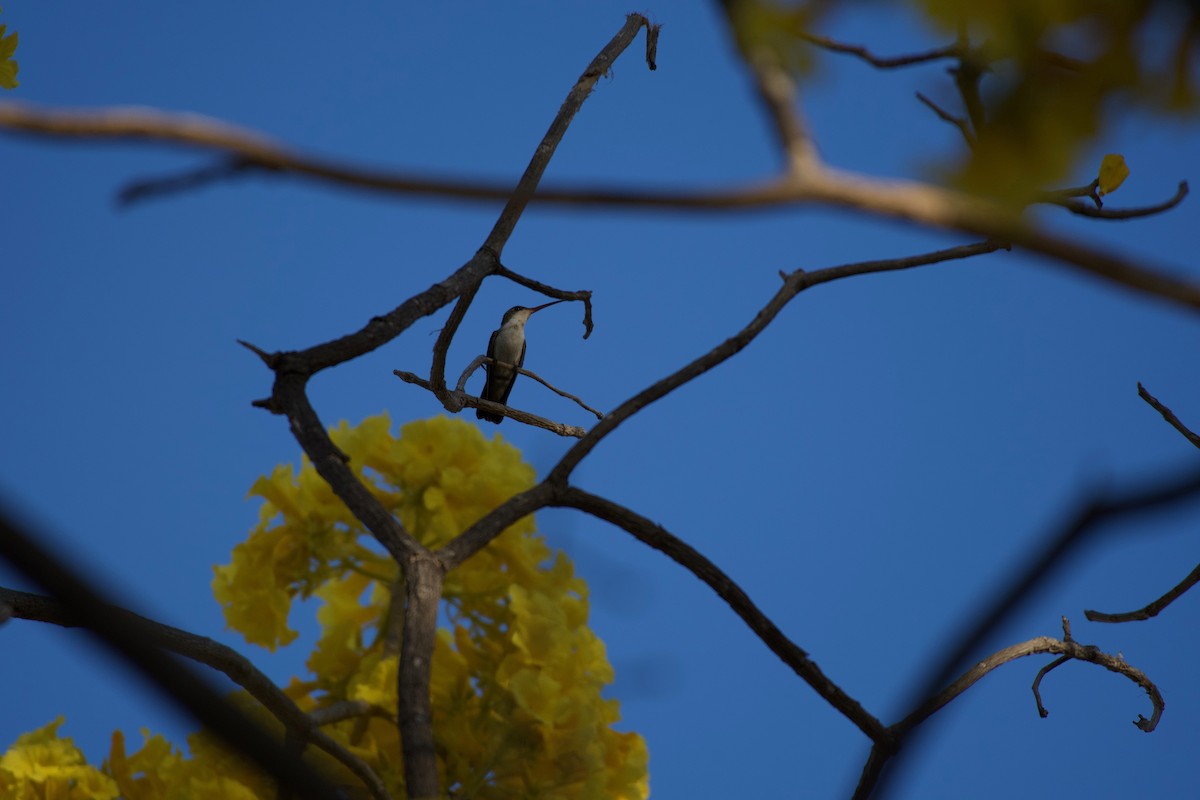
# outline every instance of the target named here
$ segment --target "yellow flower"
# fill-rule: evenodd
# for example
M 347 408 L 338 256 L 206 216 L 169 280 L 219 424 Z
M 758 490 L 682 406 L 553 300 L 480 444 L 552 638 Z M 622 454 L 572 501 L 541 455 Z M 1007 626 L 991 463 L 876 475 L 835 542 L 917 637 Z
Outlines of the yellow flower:
M 52 722 L 34 731 L 21 735 L 0 759 L 0 794 L 13 800 L 115 800 L 119 793 L 118 785 L 113 779 L 87 764 L 85 757 L 70 738 L 58 738 L 57 729 L 64 723 L 64 717 L 59 716 Z

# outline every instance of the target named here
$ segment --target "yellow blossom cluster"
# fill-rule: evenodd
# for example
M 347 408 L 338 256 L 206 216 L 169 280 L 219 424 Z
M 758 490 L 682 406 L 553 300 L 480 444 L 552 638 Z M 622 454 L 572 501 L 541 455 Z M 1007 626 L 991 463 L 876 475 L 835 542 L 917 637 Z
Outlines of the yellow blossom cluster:
M 511 526 L 478 554 L 445 577 L 442 627 L 435 646 L 431 692 L 442 786 L 451 798 L 637 799 L 648 796 L 647 750 L 640 735 L 612 730 L 620 715 L 617 701 L 600 696 L 614 677 L 602 643 L 588 627 L 587 587 L 564 554 L 551 551 L 528 516 Z M 271 649 L 292 642 L 298 634 L 287 626 L 293 599 L 314 596 L 322 602 L 317 614 L 322 632 L 307 662 L 311 678 L 293 681 L 285 690 L 306 713 L 353 699 L 371 704 L 379 713 L 326 726 L 324 731 L 372 766 L 397 798 L 405 796 L 396 722 L 398 654 L 404 592 L 399 570 L 305 460 L 299 470 L 283 465 L 256 482 L 250 492 L 264 500 L 257 527 L 234 551 L 231 564 L 216 567 L 212 587 L 230 625 L 252 642 Z M 386 414 L 352 427 L 343 422 L 330 435 L 372 492 L 425 547 L 440 547 L 505 500 L 535 484 L 534 470 L 502 439 L 487 440 L 473 424 L 441 417 L 410 423 L 394 438 Z M 69 740 L 56 737 L 59 721 L 21 738 L 0 761 L 0 798 L 247 798 L 273 797 L 272 784 L 202 733 L 190 737 L 187 757 L 160 736 L 145 735 L 143 748 L 128 756 L 120 732 L 102 769 L 91 768 Z M 319 766 L 347 786 L 359 783 L 344 768 L 321 756 Z

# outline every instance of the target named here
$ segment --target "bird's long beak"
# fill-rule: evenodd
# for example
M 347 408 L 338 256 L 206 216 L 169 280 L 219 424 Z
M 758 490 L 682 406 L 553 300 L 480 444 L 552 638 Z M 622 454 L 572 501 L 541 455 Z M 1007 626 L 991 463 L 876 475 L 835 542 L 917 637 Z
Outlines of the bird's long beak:
M 530 309 L 530 314 L 531 314 L 540 310 L 548 307 L 562 302 L 567 302 L 564 300 L 558 300 L 534 307 Z

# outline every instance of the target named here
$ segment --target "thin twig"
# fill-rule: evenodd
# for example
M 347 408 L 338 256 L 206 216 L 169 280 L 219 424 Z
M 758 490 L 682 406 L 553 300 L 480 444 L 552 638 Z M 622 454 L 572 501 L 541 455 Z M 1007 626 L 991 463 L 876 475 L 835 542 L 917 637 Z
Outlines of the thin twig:
M 1093 200 L 1095 206 L 1073 200 L 1065 196 L 1046 195 L 1038 201 L 1058 205 L 1077 215 L 1095 219 L 1112 220 L 1128 220 L 1161 214 L 1174 208 L 1186 198 L 1189 192 L 1189 184 L 1185 181 L 1181 181 L 1172 197 L 1159 203 L 1146 206 L 1122 208 L 1105 208 L 1100 206 L 1102 202 L 1097 194 Z
M 1174 413 L 1146 390 L 1140 381 L 1137 385 L 1139 396 L 1161 414 L 1166 421 L 1194 445 L 1200 449 L 1200 436 L 1182 423 Z
M 501 264 L 496 269 L 494 274 L 499 277 L 504 277 L 518 284 L 555 299 L 574 301 L 580 301 L 584 303 L 584 316 L 583 323 L 585 330 L 582 338 L 588 339 L 593 331 L 591 294 L 590 290 L 570 291 L 561 290 L 527 277 L 511 270 Z
M 963 137 L 967 145 L 972 149 L 976 148 L 977 143 L 968 123 L 965 119 L 950 114 L 921 92 L 916 92 L 917 99 L 933 111 L 942 120 L 955 126 Z
M 1005 648 L 974 663 L 960 676 L 888 729 L 899 739 L 905 739 L 905 752 L 911 745 L 909 735 L 923 722 L 962 694 L 983 677 L 997 668 L 1020 658 L 1037 654 L 1055 654 L 1103 666 L 1110 671 L 1123 675 L 1141 686 L 1151 700 L 1153 711 L 1150 720 L 1140 715 L 1134 724 L 1145 732 L 1152 732 L 1157 725 L 1165 706 L 1159 690 L 1144 674 L 1124 661 L 1121 657 L 1106 654 L 1094 646 L 1042 636 Z
M 1107 613 L 1090 610 L 1083 611 L 1088 621 L 1106 623 L 1118 623 L 1147 620 L 1156 616 L 1193 586 L 1200 582 L 1200 565 L 1196 566 L 1181 582 L 1157 599 L 1140 609 L 1128 612 L 1116 613 Z
M 811 286 L 859 275 L 898 270 L 984 254 L 1006 247 L 1003 243 L 983 242 L 959 246 L 912 257 L 855 263 L 806 273 L 802 271 L 782 274 L 784 284 L 745 329 L 679 370 L 635 395 L 601 420 L 574 446 L 566 453 L 541 484 L 512 498 L 478 521 L 442 549 L 438 555 L 446 560 L 448 570 L 475 554 L 515 520 L 544 506 L 554 491 L 566 487 L 571 474 L 580 461 L 607 435 L 636 412 L 715 367 L 748 345 L 774 318 L 795 295 Z M 423 380 L 413 374 L 396 372 L 398 376 L 409 382 L 423 384 Z
M 958 57 L 959 51 L 958 43 L 922 52 L 888 57 L 875 55 L 864 46 L 844 43 L 825 36 L 801 31 L 798 36 L 814 45 L 832 52 L 854 56 L 877 68 L 886 69 L 898 68 L 927 63 L 938 60 Z
M 604 414 L 588 405 L 578 397 L 556 387 L 545 380 L 535 373 L 524 368 L 511 365 L 506 365 L 509 369 L 514 369 L 518 373 L 532 378 L 560 396 L 573 401 L 585 410 L 593 414 L 599 419 L 603 418 Z M 495 364 L 494 360 L 484 355 L 478 355 L 467 367 L 460 376 L 457 386 L 457 392 L 464 392 L 466 382 L 479 367 L 485 364 Z

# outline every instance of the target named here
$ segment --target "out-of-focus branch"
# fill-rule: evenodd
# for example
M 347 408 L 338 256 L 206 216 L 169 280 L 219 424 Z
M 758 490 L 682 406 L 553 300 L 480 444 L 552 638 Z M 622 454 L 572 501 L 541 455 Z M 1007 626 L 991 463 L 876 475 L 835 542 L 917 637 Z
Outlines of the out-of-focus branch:
M 389 800 L 390 796 L 382 781 L 367 764 L 319 729 L 316 720 L 308 716 L 277 686 L 240 653 L 214 640 L 154 621 L 119 607 L 108 606 L 103 611 L 125 629 L 138 632 L 149 645 L 170 651 L 220 672 L 249 693 L 286 728 L 325 751 L 358 777 L 375 800 Z M 10 612 L 12 617 L 70 628 L 87 626 L 73 607 L 55 598 L 0 587 L 0 604 Z
M 1085 615 L 1088 621 L 1106 623 L 1117 623 L 1147 620 L 1156 616 L 1168 606 L 1200 581 L 1200 565 L 1198 565 L 1177 585 L 1160 597 L 1142 608 L 1130 612 L 1114 613 L 1107 613 L 1090 610 L 1085 610 Z
M 584 304 L 584 316 L 582 324 L 586 327 L 582 338 L 588 339 L 593 331 L 591 290 L 567 291 L 561 290 L 522 275 L 500 264 L 493 273 L 497 276 L 506 278 L 520 285 L 552 298 L 562 300 L 579 301 Z
M 797 90 L 795 81 L 785 67 L 779 63 L 777 55 L 768 47 L 748 54 L 747 62 L 751 69 L 757 94 L 763 104 L 777 137 L 779 147 L 783 153 L 786 173 L 792 175 L 800 175 L 819 166 L 819 157 L 796 103 Z
M 1195 446 L 1200 448 L 1200 436 L 1189 428 L 1167 407 L 1147 391 L 1139 381 L 1138 390 L 1139 396 L 1161 414 L 1165 420 Z
M 854 56 L 877 68 L 884 69 L 892 69 L 928 63 L 936 60 L 957 58 L 961 50 L 957 43 L 921 52 L 894 56 L 877 56 L 864 46 L 844 43 L 825 36 L 801 31 L 799 37 L 818 47 L 832 52 Z
M 939 106 L 932 100 L 921 92 L 917 92 L 916 96 L 919 101 L 934 112 L 940 119 L 956 127 L 959 131 L 968 147 L 975 148 L 977 141 L 968 123 L 965 119 L 953 115 Z
M 579 188 L 567 190 L 541 190 L 528 200 L 579 205 L 633 207 L 678 210 L 729 210 L 799 204 L 821 204 L 910 221 L 921 225 L 958 230 L 1014 244 L 1124 286 L 1194 308 L 1200 308 L 1200 286 L 1084 243 L 1046 234 L 1024 223 L 1012 210 L 979 198 L 918 182 L 879 179 L 823 168 L 812 168 L 799 179 L 794 175 L 722 190 L 654 191 Z M 278 149 L 269 140 L 213 120 L 141 110 L 56 111 L 0 102 L 0 127 L 49 135 L 94 138 L 150 138 L 230 151 L 254 160 L 270 160 L 273 170 L 403 194 L 431 194 L 468 199 L 507 199 L 511 191 L 503 187 L 380 174 L 365 170 L 343 170 Z M 364 332 L 321 347 L 319 369 L 339 362 L 333 357 L 351 349 L 361 355 L 361 344 L 371 341 L 371 349 L 397 335 L 395 314 L 373 320 Z M 458 296 L 456 292 L 435 302 L 444 284 L 439 284 L 415 298 L 431 313 Z

